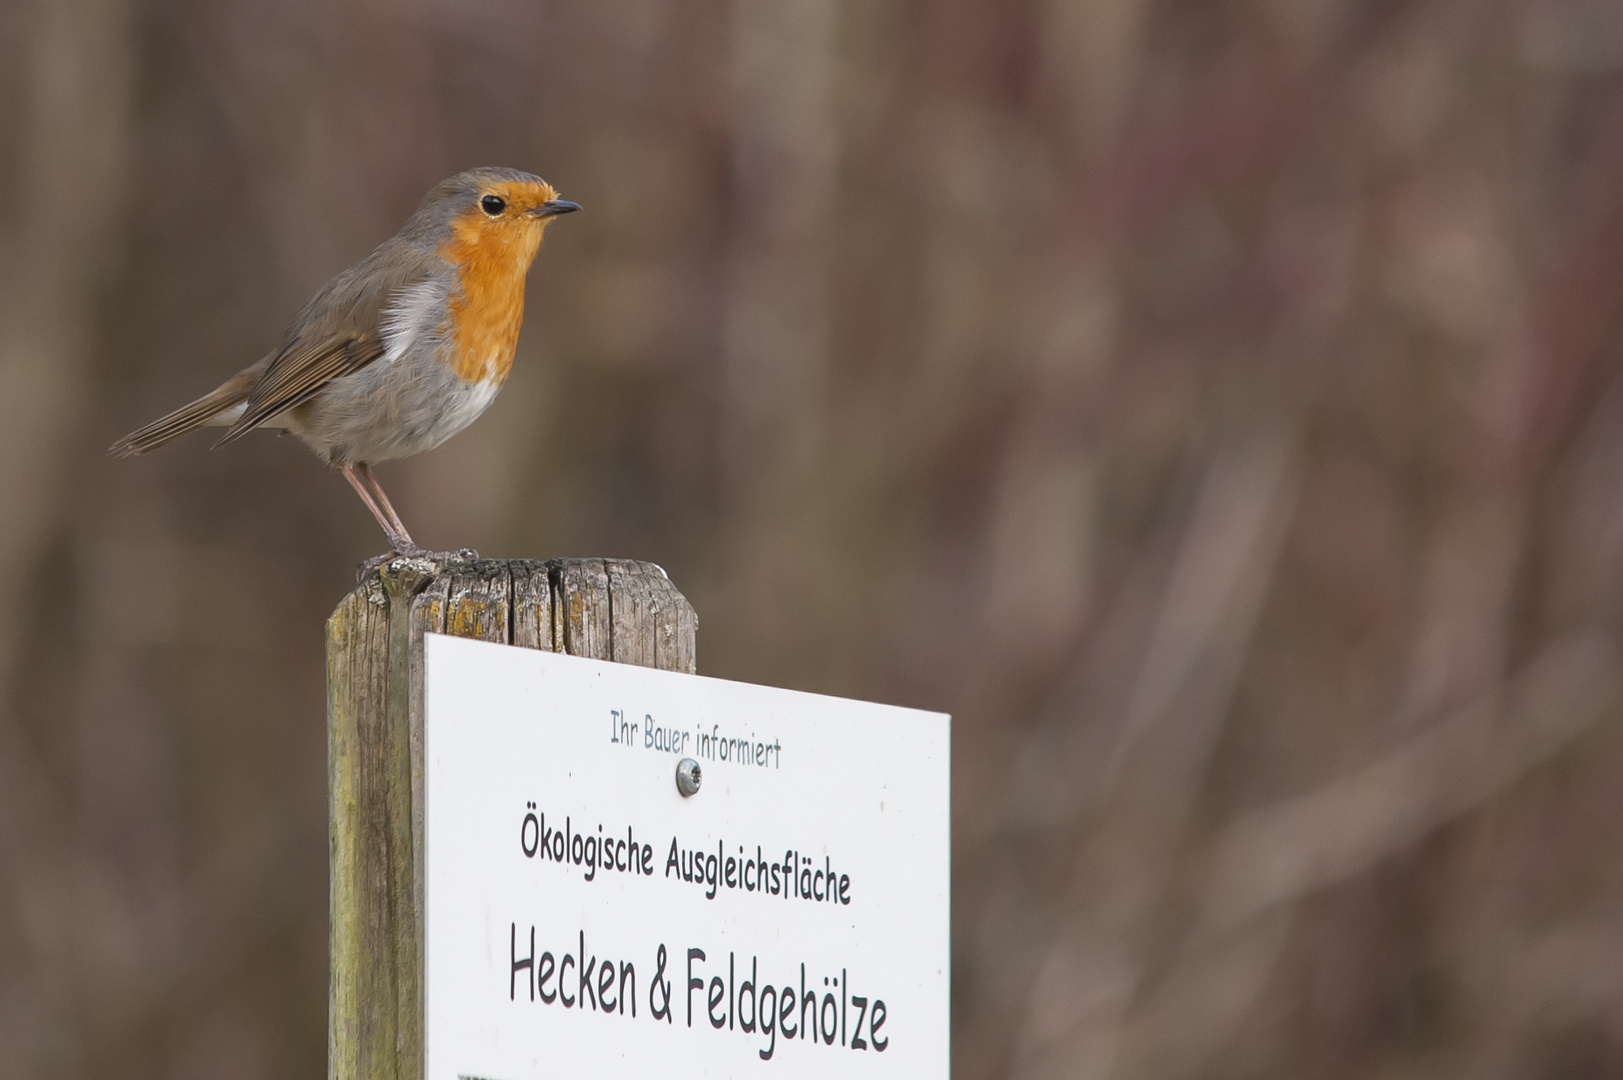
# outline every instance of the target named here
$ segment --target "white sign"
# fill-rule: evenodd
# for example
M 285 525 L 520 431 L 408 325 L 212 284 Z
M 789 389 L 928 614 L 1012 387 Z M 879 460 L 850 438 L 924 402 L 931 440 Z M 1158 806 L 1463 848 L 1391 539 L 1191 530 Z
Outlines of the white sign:
M 949 1069 L 949 719 L 942 715 L 578 658 L 439 635 L 425 637 L 426 1080 L 530 1080 L 543 1077 L 948 1077 Z M 700 788 L 689 798 L 679 793 L 675 774 L 683 757 L 700 765 Z

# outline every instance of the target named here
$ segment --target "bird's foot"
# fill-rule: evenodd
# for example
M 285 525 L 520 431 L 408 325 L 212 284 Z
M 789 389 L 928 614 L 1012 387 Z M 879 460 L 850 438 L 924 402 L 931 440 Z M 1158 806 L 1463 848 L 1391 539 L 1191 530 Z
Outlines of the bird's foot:
M 400 557 L 399 553 L 391 551 L 386 553 L 368 558 L 359 564 L 357 568 L 357 584 L 361 583 L 372 574 L 394 559 Z
M 479 554 L 474 548 L 463 548 L 453 551 L 437 552 L 426 549 L 418 548 L 410 552 L 404 553 L 410 557 L 424 559 L 438 563 L 455 562 L 470 562 L 479 559 Z
M 402 550 L 392 550 L 383 554 L 369 558 L 359 564 L 357 571 L 357 582 L 365 580 L 368 576 L 397 559 L 406 558 L 423 560 L 438 564 L 475 561 L 479 558 L 478 552 L 471 548 L 464 548 L 454 551 L 438 552 L 413 545 Z

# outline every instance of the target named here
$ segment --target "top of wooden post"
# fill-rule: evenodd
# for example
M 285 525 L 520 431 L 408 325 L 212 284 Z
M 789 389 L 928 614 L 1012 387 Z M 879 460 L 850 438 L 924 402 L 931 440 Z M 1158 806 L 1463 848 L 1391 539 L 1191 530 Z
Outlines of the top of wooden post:
M 696 614 L 662 569 L 653 563 L 615 559 L 498 560 L 494 559 L 436 560 L 404 556 L 390 560 L 368 574 L 332 615 L 338 621 L 356 602 L 387 609 L 394 598 L 409 599 L 413 639 L 425 632 L 436 632 L 586 657 L 692 673 L 696 670 Z

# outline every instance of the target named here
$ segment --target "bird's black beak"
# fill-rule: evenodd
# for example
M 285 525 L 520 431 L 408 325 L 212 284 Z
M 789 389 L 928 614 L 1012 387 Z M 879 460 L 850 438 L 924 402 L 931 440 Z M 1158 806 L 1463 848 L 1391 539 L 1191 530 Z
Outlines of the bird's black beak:
M 545 218 L 578 211 L 582 208 L 575 202 L 559 199 L 555 199 L 546 202 L 528 212 L 532 215 L 539 218 Z

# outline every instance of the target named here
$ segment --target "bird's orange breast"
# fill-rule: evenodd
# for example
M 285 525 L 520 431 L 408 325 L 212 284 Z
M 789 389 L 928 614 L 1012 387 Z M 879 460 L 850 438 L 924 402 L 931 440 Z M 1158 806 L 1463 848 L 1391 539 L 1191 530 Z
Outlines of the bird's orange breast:
M 541 241 L 541 228 L 519 225 L 496 227 L 470 214 L 453 222 L 451 239 L 441 246 L 440 255 L 458 269 L 460 287 L 449 300 L 451 339 L 450 360 L 459 378 L 465 383 L 504 382 L 511 369 L 522 322 L 526 276 Z

